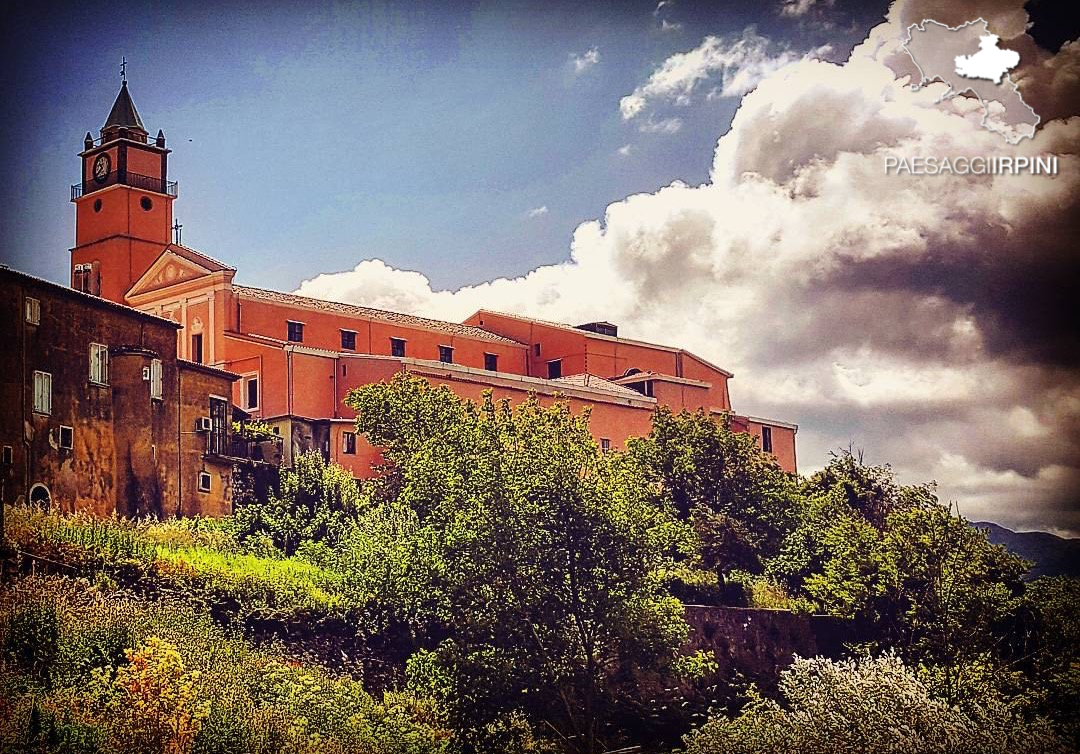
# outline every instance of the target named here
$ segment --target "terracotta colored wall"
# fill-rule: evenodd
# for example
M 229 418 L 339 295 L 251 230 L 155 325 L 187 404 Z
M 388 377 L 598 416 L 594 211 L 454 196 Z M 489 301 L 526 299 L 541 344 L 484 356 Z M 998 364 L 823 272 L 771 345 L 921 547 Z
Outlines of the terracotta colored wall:
M 158 257 L 170 239 L 172 220 L 172 197 L 147 192 L 120 185 L 114 185 L 85 195 L 76 202 L 76 247 L 72 253 L 71 265 L 99 262 L 102 296 L 116 302 L 124 302 L 123 295 Z M 148 211 L 141 205 L 144 198 L 150 201 L 151 207 Z M 94 209 L 100 201 L 100 209 Z
M 796 461 L 795 430 L 788 427 L 769 425 L 771 428 L 773 449 L 772 453 L 776 458 L 781 467 L 788 471 L 795 472 L 797 467 Z M 747 431 L 758 439 L 758 444 L 760 448 L 762 432 L 762 424 L 754 421 L 747 421 Z
M 251 299 L 240 295 L 240 318 L 239 333 L 255 334 L 287 341 L 287 322 L 291 320 L 305 323 L 303 346 L 336 351 L 341 350 L 341 329 L 356 331 L 357 352 L 389 356 L 391 352 L 391 337 L 406 339 L 406 356 L 414 358 L 438 360 L 440 344 L 453 347 L 455 363 L 483 369 L 485 352 L 498 354 L 500 371 L 519 373 L 523 371 L 525 349 L 520 346 L 425 329 L 402 324 L 355 318 L 340 314 Z

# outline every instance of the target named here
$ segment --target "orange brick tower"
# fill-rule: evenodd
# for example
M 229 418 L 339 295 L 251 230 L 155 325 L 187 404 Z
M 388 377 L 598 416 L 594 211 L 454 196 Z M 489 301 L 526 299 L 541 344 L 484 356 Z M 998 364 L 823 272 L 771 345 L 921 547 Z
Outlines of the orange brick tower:
M 172 204 L 177 194 L 176 183 L 167 180 L 167 159 L 169 154 L 162 131 L 151 141 L 133 102 L 125 79 L 97 140 L 87 131 L 81 156 L 82 163 L 81 182 L 72 186 L 71 199 L 76 205 L 76 244 L 71 250 L 72 287 L 120 303 L 126 302 L 124 295 L 135 281 L 150 267 L 169 243 L 173 216 Z

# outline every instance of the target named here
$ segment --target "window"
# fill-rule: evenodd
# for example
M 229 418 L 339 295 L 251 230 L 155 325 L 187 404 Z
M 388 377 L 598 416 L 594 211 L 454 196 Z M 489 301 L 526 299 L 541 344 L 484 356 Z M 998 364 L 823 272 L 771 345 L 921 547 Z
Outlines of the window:
M 448 346 L 440 345 L 439 348 L 439 361 L 443 363 L 453 363 L 453 348 Z
M 491 353 L 484 353 L 484 368 L 489 371 L 498 371 L 498 355 Z
M 73 447 L 73 427 L 61 425 L 59 428 L 58 439 L 58 444 L 61 449 L 71 450 Z
M 200 334 L 191 335 L 191 351 L 190 356 L 192 361 L 199 363 L 203 363 L 203 336 Z
M 773 451 L 772 432 L 772 428 L 767 426 L 763 426 L 761 438 L 762 440 L 762 450 L 770 453 Z
M 39 371 L 34 371 L 34 385 L 33 412 L 44 414 L 51 414 L 52 402 L 52 374 Z
M 253 376 L 245 378 L 245 409 L 257 409 L 259 405 L 259 381 L 258 376 Z
M 211 427 L 208 439 L 208 450 L 209 454 L 224 456 L 228 448 L 228 401 L 223 398 L 211 396 L 209 400 Z
M 294 321 L 288 321 L 287 339 L 291 342 L 303 342 L 304 336 L 304 327 L 303 323 Z
M 89 347 L 89 379 L 91 383 L 102 385 L 108 385 L 108 346 L 96 343 L 91 343 Z
M 538 358 L 541 354 L 541 344 L 539 343 L 535 343 L 534 346 L 534 356 Z
M 203 492 L 210 492 L 212 487 L 212 478 L 210 473 L 204 471 L 200 471 L 198 477 L 198 491 Z
M 406 354 L 406 340 L 399 338 L 390 338 L 391 350 L 391 355 L 395 357 L 404 357 Z
M 639 382 L 625 384 L 625 386 L 642 394 L 648 397 L 654 397 L 654 389 L 652 379 Z
M 562 365 L 561 360 L 548 361 L 548 379 L 556 379 L 562 377 Z
M 2 454 L 0 454 L 0 465 L 9 466 L 13 464 L 13 448 L 9 444 L 2 447 Z
M 152 200 L 148 197 L 143 196 L 140 200 L 140 204 L 141 208 L 145 211 L 149 211 L 153 208 L 153 204 Z
M 27 297 L 25 300 L 25 320 L 27 323 L 36 325 L 40 323 L 40 301 L 35 298 Z
M 356 435 L 354 432 L 344 431 L 342 438 L 342 454 L 355 455 L 356 453 Z
M 163 375 L 162 370 L 163 368 L 161 359 L 152 359 L 150 367 L 150 394 L 152 399 L 162 400 L 163 392 Z
M 340 332 L 341 334 L 341 348 L 345 350 L 356 350 L 356 332 L 342 329 Z
M 611 450 L 611 440 L 608 438 L 601 438 L 600 445 L 602 452 L 606 453 Z
M 51 503 L 51 495 L 49 490 L 44 484 L 36 483 L 31 488 L 29 494 L 29 500 L 32 505 L 43 508 L 48 509 Z

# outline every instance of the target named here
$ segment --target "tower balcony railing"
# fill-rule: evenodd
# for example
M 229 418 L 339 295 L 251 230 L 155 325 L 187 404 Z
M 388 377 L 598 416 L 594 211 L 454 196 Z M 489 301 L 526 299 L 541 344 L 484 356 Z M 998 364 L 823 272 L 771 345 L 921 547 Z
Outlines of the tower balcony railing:
M 103 182 L 93 178 L 71 185 L 71 200 L 73 201 L 85 195 L 112 185 L 125 185 L 144 190 L 168 195 L 174 197 L 178 196 L 178 183 L 159 178 L 128 172 L 113 171 L 106 175 Z

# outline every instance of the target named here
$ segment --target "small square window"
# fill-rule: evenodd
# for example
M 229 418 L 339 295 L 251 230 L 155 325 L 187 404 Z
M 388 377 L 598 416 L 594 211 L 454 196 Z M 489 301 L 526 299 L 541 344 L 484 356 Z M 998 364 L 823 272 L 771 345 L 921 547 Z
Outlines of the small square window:
M 51 414 L 52 402 L 52 374 L 39 371 L 34 371 L 33 411 L 42 414 Z
M 109 358 L 108 346 L 97 343 L 91 343 L 89 349 L 89 378 L 90 382 L 100 385 L 108 385 L 109 372 L 108 374 Z
M 391 355 L 395 357 L 404 357 L 406 354 L 406 340 L 399 338 L 390 338 L 391 350 Z
M 600 445 L 602 452 L 606 453 L 611 450 L 611 440 L 608 438 L 601 438 Z
M 344 431 L 342 437 L 342 454 L 355 455 L 356 453 L 356 435 L 354 432 Z
M 204 471 L 199 473 L 198 478 L 198 491 L 203 492 L 210 492 L 212 487 L 212 478 L 210 473 Z
M 27 297 L 25 300 L 25 319 L 27 323 L 36 325 L 40 323 L 40 301 L 35 298 Z
M 304 327 L 303 323 L 292 321 L 288 321 L 287 338 L 289 342 L 303 342 L 304 338 Z
M 763 426 L 761 431 L 762 431 L 761 437 L 762 441 L 762 450 L 769 453 L 773 452 L 772 428 L 767 426 Z
M 491 353 L 484 353 L 484 369 L 490 371 L 498 371 L 498 355 Z
M 440 345 L 439 348 L 439 361 L 443 363 L 453 363 L 453 353 L 454 349 L 452 347 Z
M 59 428 L 58 439 L 58 444 L 61 449 L 70 450 L 73 448 L 73 427 L 61 425 Z
M 535 343 L 534 346 L 534 356 L 538 358 L 541 354 L 541 344 L 539 343 Z
M 356 338 L 357 332 L 344 329 L 340 331 L 341 337 L 341 348 L 345 350 L 356 350 Z
M 2 447 L 2 453 L 0 453 L 0 464 L 7 466 L 11 466 L 13 463 L 13 448 L 9 444 Z
M 562 377 L 562 365 L 561 360 L 548 361 L 548 379 L 556 379 Z

